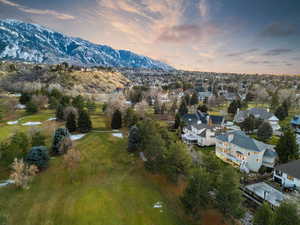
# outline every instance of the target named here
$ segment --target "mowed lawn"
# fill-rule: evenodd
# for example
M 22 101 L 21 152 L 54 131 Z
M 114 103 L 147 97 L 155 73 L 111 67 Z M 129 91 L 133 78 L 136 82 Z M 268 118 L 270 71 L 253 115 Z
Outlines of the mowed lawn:
M 22 117 L 21 115 L 20 118 L 12 120 L 11 121 L 15 121 L 19 119 L 19 120 L 18 124 L 10 125 L 7 124 L 8 121 L 4 121 L 0 123 L 0 141 L 2 141 L 8 138 L 13 135 L 16 131 L 21 131 L 26 132 L 33 128 L 44 128 L 51 124 L 49 123 L 51 122 L 53 125 L 53 121 L 47 121 L 49 118 L 54 117 L 54 112 L 50 110 L 46 110 L 32 115 L 26 115 L 24 112 Z M 42 124 L 43 125 L 33 126 L 23 126 L 22 124 L 28 122 L 41 122 Z
M 177 225 L 186 224 L 179 215 L 184 215 L 174 185 L 166 184 L 145 171 L 141 161 L 129 155 L 126 151 L 126 138 L 122 139 L 113 136 L 109 133 L 101 133 L 93 132 L 75 143 L 75 148 L 81 151 L 82 161 L 79 167 L 74 172 L 76 181 L 72 182 L 70 175 L 64 166 L 62 157 L 51 159 L 50 166 L 47 170 L 39 174 L 31 185 L 29 190 L 18 190 L 12 186 L 0 189 L 0 207 L 8 218 L 8 225 L 123 225 Z M 93 117 L 98 129 L 105 129 L 103 119 Z M 156 202 L 162 202 L 162 208 L 153 208 Z

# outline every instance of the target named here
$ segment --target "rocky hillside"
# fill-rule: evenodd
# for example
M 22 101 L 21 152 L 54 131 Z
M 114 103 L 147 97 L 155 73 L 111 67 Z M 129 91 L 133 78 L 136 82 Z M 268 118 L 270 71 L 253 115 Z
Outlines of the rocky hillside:
M 90 66 L 95 66 L 127 68 L 138 68 L 153 69 L 170 70 L 174 68 L 166 64 L 148 57 L 136 54 L 132 52 L 124 50 L 117 50 L 105 45 L 98 45 L 82 39 L 70 37 L 58 32 L 49 29 L 36 24 L 25 23 L 17 20 L 0 20 L 0 59 L 50 64 L 56 64 L 66 62 L 73 65 Z
M 41 87 L 57 87 L 67 92 L 95 94 L 104 93 L 110 93 L 118 88 L 122 88 L 130 81 L 119 72 L 109 69 L 101 68 L 103 69 L 92 69 L 76 68 L 70 67 L 66 68 L 61 65 L 41 65 L 7 62 L 0 62 L 0 84 L 1 88 L 10 91 L 19 91 L 22 89 L 37 89 Z

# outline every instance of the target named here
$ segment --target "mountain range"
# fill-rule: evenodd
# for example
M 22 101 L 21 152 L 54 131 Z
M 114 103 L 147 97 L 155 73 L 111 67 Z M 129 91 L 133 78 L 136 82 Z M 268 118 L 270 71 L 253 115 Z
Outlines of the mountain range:
M 95 44 L 79 38 L 71 37 L 36 24 L 26 23 L 21 21 L 9 19 L 0 20 L 0 59 L 5 60 L 13 60 L 37 63 L 54 64 L 65 62 L 73 65 L 88 66 L 100 66 L 107 67 L 130 68 L 155 69 L 168 70 L 173 70 L 174 68 L 162 62 L 125 50 L 116 50 L 108 46 Z

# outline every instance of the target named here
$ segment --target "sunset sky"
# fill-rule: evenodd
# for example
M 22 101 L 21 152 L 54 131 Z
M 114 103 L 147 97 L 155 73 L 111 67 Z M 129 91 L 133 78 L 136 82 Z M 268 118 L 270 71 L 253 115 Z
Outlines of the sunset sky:
M 179 69 L 222 72 L 259 73 L 281 73 L 300 74 L 300 0 L 50 0 L 0 0 L 0 19 L 11 18 L 40 24 L 68 35 L 83 38 L 95 43 L 108 45 L 117 49 L 125 49 L 163 61 Z

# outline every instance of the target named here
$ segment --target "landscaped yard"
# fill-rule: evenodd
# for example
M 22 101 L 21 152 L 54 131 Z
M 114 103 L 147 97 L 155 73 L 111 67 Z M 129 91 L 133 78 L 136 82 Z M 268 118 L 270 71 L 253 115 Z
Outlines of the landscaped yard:
M 84 138 L 76 142 L 75 147 L 82 153 L 82 161 L 80 167 L 75 170 L 76 177 L 75 182 L 71 182 L 70 176 L 64 167 L 62 157 L 51 159 L 50 167 L 36 177 L 29 190 L 17 190 L 12 186 L 0 189 L 0 207 L 5 215 L 8 215 L 8 224 L 15 225 L 91 225 L 98 224 L 108 225 L 112 224 L 137 225 L 156 225 L 163 224 L 167 225 L 186 224 L 182 219 L 183 212 L 178 197 L 182 189 L 167 183 L 163 177 L 151 175 L 145 171 L 141 162 L 127 153 L 126 148 L 126 139 L 115 137 L 110 133 L 102 133 L 92 132 Z M 93 116 L 94 124 L 98 130 L 104 129 L 104 119 L 99 116 Z M 157 202 L 162 204 L 162 208 L 153 208 Z

